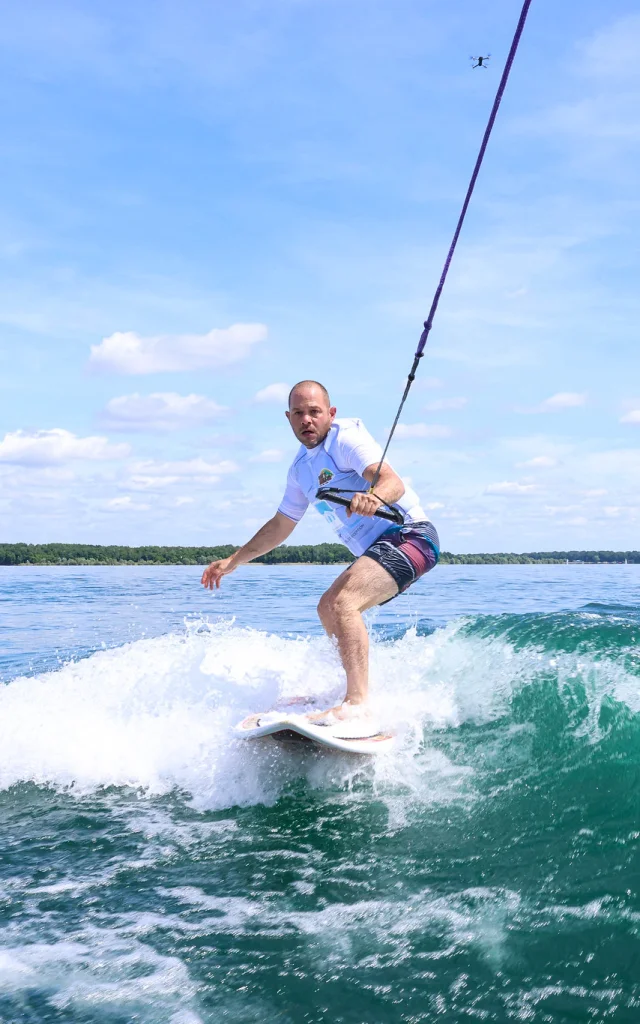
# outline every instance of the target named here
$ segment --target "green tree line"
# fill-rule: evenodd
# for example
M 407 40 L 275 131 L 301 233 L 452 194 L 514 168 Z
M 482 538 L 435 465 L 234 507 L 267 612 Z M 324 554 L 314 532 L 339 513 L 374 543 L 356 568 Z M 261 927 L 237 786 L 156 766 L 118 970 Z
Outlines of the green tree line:
M 553 564 L 576 563 L 602 564 L 635 563 L 640 563 L 640 551 L 584 551 L 572 550 L 570 551 L 533 552 L 520 554 L 510 553 L 496 553 L 452 554 L 444 551 L 440 559 L 441 563 L 458 564 Z
M 83 544 L 34 544 L 16 543 L 12 544 L 0 544 L 0 566 L 25 565 L 207 564 L 216 559 L 227 557 L 239 548 L 229 545 L 208 547 L 93 545 Z M 555 564 L 567 562 L 602 563 L 640 563 L 640 551 L 551 551 L 553 552 L 452 554 L 442 551 L 441 564 Z M 315 545 L 283 545 L 255 560 L 264 564 L 335 564 L 353 561 L 353 557 L 346 547 L 339 544 L 323 543 Z
M 52 543 L 48 544 L 0 544 L 0 565 L 103 565 L 126 564 L 207 564 L 214 560 L 227 557 L 238 550 L 237 546 L 225 545 L 207 547 L 94 545 Z M 295 563 L 308 563 L 329 564 L 353 561 L 353 557 L 343 545 L 326 543 L 315 545 L 284 545 L 255 560 L 264 564 Z

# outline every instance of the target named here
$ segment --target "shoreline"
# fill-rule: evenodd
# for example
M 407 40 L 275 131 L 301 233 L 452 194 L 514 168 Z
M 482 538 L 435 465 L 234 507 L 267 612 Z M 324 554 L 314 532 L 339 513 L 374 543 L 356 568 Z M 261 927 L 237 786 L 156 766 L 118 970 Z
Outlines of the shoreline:
M 206 566 L 217 560 L 226 558 L 239 551 L 236 545 L 146 545 L 61 543 L 57 542 L 36 544 L 0 542 L 0 570 L 6 566 L 115 566 L 183 565 Z M 455 553 L 445 550 L 440 552 L 439 565 L 572 564 L 640 564 L 640 551 L 628 550 L 589 550 L 581 549 L 559 550 L 548 551 L 506 552 L 477 552 Z M 354 562 L 355 556 L 342 544 L 325 542 L 317 544 L 290 544 L 282 545 L 248 563 L 254 565 L 328 565 L 345 566 Z
M 442 559 L 438 562 L 438 566 L 463 566 L 476 565 L 488 567 L 501 566 L 544 565 L 576 565 L 599 566 L 616 565 L 627 566 L 640 564 L 636 561 L 602 561 L 559 559 L 508 559 L 482 560 L 459 556 L 456 560 Z M 140 561 L 58 561 L 56 562 L 24 562 L 13 564 L 0 564 L 0 571 L 9 568 L 45 568 L 55 567 L 59 568 L 78 567 L 165 567 L 169 566 L 180 567 L 206 567 L 210 562 L 178 562 L 166 561 L 162 562 Z M 238 568 L 270 568 L 282 566 L 318 567 L 331 566 L 346 566 L 354 563 L 346 561 L 342 562 L 290 561 L 279 560 L 275 562 L 249 562 Z

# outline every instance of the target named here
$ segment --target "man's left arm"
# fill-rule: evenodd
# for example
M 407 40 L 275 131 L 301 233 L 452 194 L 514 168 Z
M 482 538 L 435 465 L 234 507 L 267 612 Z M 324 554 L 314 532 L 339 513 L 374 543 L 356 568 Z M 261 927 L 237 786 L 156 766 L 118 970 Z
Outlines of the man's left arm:
M 405 487 L 401 479 L 387 463 L 383 463 L 375 489 L 375 495 L 371 493 L 356 493 L 352 499 L 347 515 L 357 514 L 369 517 L 374 515 L 377 510 L 384 504 L 392 504 L 398 501 L 403 495 L 405 491 Z M 372 483 L 378 468 L 378 462 L 363 469 L 362 475 L 368 482 Z

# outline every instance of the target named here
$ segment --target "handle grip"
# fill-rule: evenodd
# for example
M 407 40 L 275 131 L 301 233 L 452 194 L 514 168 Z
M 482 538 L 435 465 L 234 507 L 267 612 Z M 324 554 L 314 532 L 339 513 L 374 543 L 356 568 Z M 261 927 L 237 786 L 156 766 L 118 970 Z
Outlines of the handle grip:
M 316 493 L 316 498 L 326 500 L 345 507 L 349 507 L 351 503 L 351 498 L 345 496 L 329 487 L 320 487 Z M 376 517 L 396 523 L 398 525 L 404 525 L 404 517 L 401 511 L 393 507 L 380 507 L 374 514 Z

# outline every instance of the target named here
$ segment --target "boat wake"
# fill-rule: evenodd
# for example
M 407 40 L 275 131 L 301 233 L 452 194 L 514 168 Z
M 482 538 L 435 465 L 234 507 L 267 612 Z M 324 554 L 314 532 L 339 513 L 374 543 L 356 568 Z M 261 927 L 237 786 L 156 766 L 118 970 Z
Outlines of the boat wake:
M 347 757 L 281 749 L 270 741 L 247 743 L 234 736 L 233 726 L 244 716 L 301 695 L 315 695 L 320 706 L 332 704 L 344 691 L 343 675 L 334 649 L 326 638 L 290 638 L 235 626 L 229 622 L 189 624 L 183 633 L 138 641 L 67 664 L 56 671 L 12 680 L 0 690 L 0 789 L 26 781 L 83 795 L 108 787 L 131 787 L 151 797 L 178 790 L 199 810 L 274 803 L 291 783 L 302 778 L 313 787 L 345 788 L 355 796 L 361 782 L 366 793 L 404 790 L 419 802 L 474 798 L 481 779 L 504 758 L 517 760 L 523 772 L 546 751 L 554 760 L 575 750 L 575 743 L 597 745 L 640 710 L 636 617 L 601 609 L 567 614 L 469 618 L 422 636 L 414 627 L 395 639 L 374 640 L 371 659 L 372 702 L 376 718 L 398 736 L 394 751 L 365 764 Z

